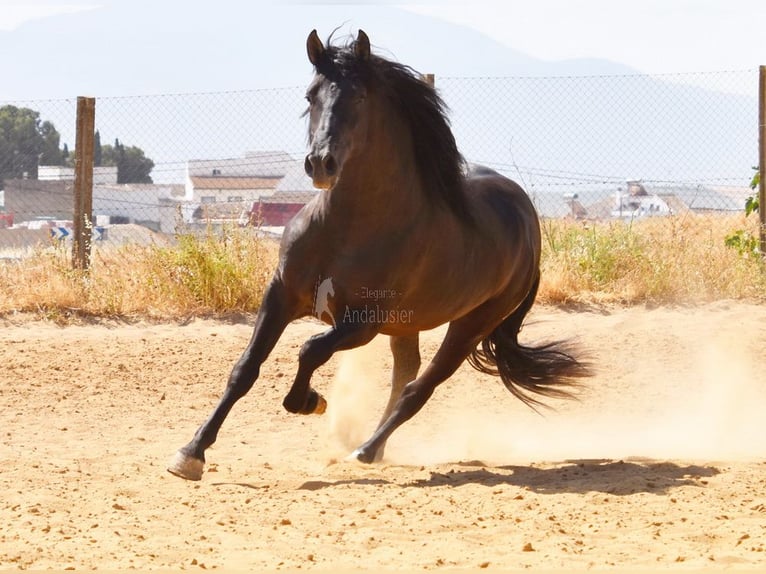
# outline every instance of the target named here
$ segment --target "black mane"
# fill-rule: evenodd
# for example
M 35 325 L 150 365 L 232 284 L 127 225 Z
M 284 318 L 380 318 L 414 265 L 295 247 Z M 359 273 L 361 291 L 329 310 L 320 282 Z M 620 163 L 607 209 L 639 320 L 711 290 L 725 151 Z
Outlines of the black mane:
M 371 54 L 369 60 L 361 61 L 355 54 L 355 40 L 343 46 L 334 46 L 328 41 L 325 61 L 317 67 L 317 72 L 329 77 L 337 75 L 354 80 L 360 80 L 380 90 L 409 128 L 413 143 L 416 164 L 421 178 L 421 186 L 427 196 L 434 201 L 443 203 L 462 219 L 470 219 L 470 213 L 463 190 L 465 162 L 457 147 L 447 114 L 447 106 L 434 88 L 424 81 L 421 75 L 411 67 Z

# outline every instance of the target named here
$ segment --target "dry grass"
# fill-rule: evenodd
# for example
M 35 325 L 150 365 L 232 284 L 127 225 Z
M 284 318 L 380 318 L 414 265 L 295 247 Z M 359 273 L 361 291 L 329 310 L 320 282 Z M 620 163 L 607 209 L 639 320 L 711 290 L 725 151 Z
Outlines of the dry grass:
M 650 303 L 698 303 L 721 299 L 736 299 L 762 301 L 766 299 L 766 268 L 758 255 L 727 246 L 726 238 L 738 230 L 757 235 L 757 219 L 743 215 L 721 216 L 687 214 L 674 217 L 661 217 L 632 222 L 618 222 L 584 223 L 568 221 L 547 221 L 543 223 L 543 280 L 539 300 L 549 303 L 610 303 L 627 304 Z
M 187 317 L 249 313 L 257 310 L 276 263 L 278 246 L 275 241 L 260 236 L 252 229 L 230 228 L 217 233 L 209 230 L 202 236 L 181 233 L 172 245 L 127 245 L 119 248 L 94 250 L 90 271 L 85 273 L 72 270 L 70 249 L 42 247 L 25 259 L 0 264 L 0 315 L 31 312 L 44 318 L 65 322 L 78 317 L 168 319 L 182 319 Z
M 189 317 L 248 313 L 256 311 L 277 260 L 277 244 L 256 234 L 254 230 L 233 228 L 216 233 L 209 231 L 201 237 L 189 234 L 179 235 L 172 246 L 128 246 L 117 249 L 94 251 L 91 271 L 86 274 L 71 271 L 69 250 L 42 246 L 31 256 L 18 261 L 0 263 L 0 316 L 24 312 L 63 323 L 80 317 L 175 320 Z M 585 223 L 558 220 L 543 222 L 543 280 L 538 301 L 551 304 L 596 304 L 693 303 L 721 299 L 766 300 L 766 268 L 758 256 L 725 246 L 725 238 L 740 228 L 755 234 L 756 218 L 687 215 L 625 223 L 617 222 Z

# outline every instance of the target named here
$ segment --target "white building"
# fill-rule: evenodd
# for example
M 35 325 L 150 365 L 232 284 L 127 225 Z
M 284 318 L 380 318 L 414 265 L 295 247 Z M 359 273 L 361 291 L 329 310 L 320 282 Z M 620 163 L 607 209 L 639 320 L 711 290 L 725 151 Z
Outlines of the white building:
M 74 168 L 61 166 L 38 166 L 38 180 L 43 181 L 74 181 L 75 177 Z M 106 185 L 113 184 L 117 184 L 118 174 L 118 168 L 115 166 L 102 166 L 93 168 L 93 186 L 102 184 Z
M 666 200 L 655 193 L 649 193 L 641 182 L 637 181 L 629 181 L 627 184 L 627 193 L 620 190 L 616 191 L 614 207 L 611 214 L 613 218 L 632 219 L 659 216 L 666 216 L 671 214 L 671 210 Z
M 234 202 L 248 204 L 273 194 L 279 181 L 283 178 L 295 161 L 288 153 L 279 151 L 260 151 L 256 152 L 247 152 L 243 157 L 199 160 L 189 160 L 187 164 L 187 174 L 184 200 L 200 204 L 230 203 Z
M 179 221 L 188 222 L 192 220 L 193 206 L 183 203 L 184 186 L 169 184 L 117 184 L 117 166 L 95 167 L 93 175 L 93 196 L 92 209 L 96 224 L 100 226 L 123 223 L 135 223 L 163 233 L 175 233 Z M 30 205 L 25 211 L 40 210 L 39 216 L 47 216 L 54 212 L 69 211 L 68 206 L 72 205 L 72 182 L 75 176 L 73 168 L 58 166 L 39 166 L 38 171 L 38 183 L 30 181 L 23 182 L 28 189 L 21 190 L 19 197 L 24 197 Z M 64 185 L 52 191 L 45 186 Z M 59 197 L 56 205 L 50 204 L 54 196 Z M 53 182 L 66 182 L 57 185 Z
M 135 223 L 163 233 L 174 233 L 180 221 L 191 222 L 193 207 L 188 203 L 180 200 L 181 187 L 170 184 L 114 184 L 112 185 L 94 185 L 93 194 L 93 212 L 97 225 L 103 225 L 111 223 Z

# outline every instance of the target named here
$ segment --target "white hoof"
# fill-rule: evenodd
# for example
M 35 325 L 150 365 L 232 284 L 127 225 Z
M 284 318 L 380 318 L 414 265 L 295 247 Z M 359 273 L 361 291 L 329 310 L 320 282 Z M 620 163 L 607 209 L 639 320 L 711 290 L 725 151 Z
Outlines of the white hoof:
M 362 465 L 368 466 L 372 461 L 368 461 L 363 459 L 362 453 L 360 449 L 356 449 L 345 459 L 346 461 L 355 462 Z
M 356 449 L 344 459 L 345 461 L 350 462 L 359 462 L 359 458 L 358 457 L 360 453 L 359 449 Z
M 198 459 L 186 455 L 180 451 L 177 451 L 167 467 L 167 471 L 174 475 L 187 480 L 197 481 L 201 480 L 204 467 L 204 462 Z

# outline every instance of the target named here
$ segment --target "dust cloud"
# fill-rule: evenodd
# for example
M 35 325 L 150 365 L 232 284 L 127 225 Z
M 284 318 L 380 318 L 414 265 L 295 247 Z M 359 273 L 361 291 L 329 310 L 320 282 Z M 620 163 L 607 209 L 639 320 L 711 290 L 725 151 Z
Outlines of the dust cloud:
M 480 375 L 465 365 L 452 378 L 441 386 L 423 410 L 393 434 L 384 461 L 391 464 L 430 464 L 477 460 L 490 464 L 501 464 L 590 459 L 626 459 L 745 460 L 766 457 L 766 376 L 739 337 L 698 338 L 687 333 L 694 325 L 674 327 L 678 334 L 653 347 L 651 338 L 632 337 L 632 348 L 620 352 L 651 355 L 652 360 L 622 360 L 613 346 L 595 360 L 599 370 L 578 401 L 557 401 L 552 409 L 535 414 L 509 395 L 497 378 Z M 370 436 L 382 413 L 389 391 L 390 361 L 381 360 L 389 354 L 388 346 L 375 341 L 373 345 L 342 354 L 330 393 L 329 436 L 336 454 L 345 456 Z

